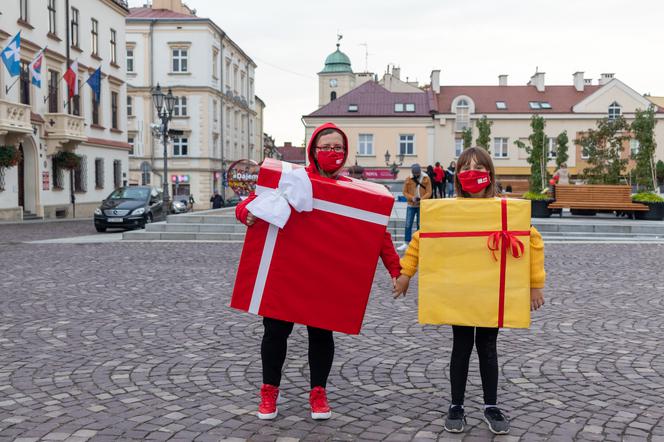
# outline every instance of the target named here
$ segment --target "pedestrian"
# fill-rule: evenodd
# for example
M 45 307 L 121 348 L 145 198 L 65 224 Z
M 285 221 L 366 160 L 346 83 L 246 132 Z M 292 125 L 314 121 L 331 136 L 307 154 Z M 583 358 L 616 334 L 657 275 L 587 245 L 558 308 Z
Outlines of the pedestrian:
M 445 172 L 441 166 L 440 162 L 436 162 L 434 169 L 434 179 L 433 183 L 434 191 L 434 196 L 437 192 L 439 198 L 445 198 L 446 191 L 445 186 L 446 176 Z
M 435 182 L 435 174 L 434 169 L 432 165 L 428 165 L 426 171 L 427 176 L 428 176 L 430 181 L 432 184 L 432 198 L 436 198 L 437 192 L 436 193 Z
M 451 161 L 446 171 L 446 189 L 447 197 L 450 198 L 454 196 L 455 184 L 454 186 L 455 178 L 455 173 L 456 165 L 455 161 Z
M 274 419 L 278 412 L 277 405 L 283 365 L 286 357 L 288 338 L 293 328 L 293 323 L 271 318 L 263 317 L 264 332 L 261 347 L 261 353 L 263 384 L 260 391 L 261 400 L 258 412 L 258 419 Z M 312 419 L 330 419 L 331 412 L 326 393 L 327 380 L 332 367 L 335 348 L 332 331 L 307 326 L 309 343 L 308 358 L 311 375 L 309 400 Z M 341 181 L 351 181 L 340 174 L 348 157 L 348 142 L 345 133 L 332 123 L 326 123 L 315 130 L 306 149 L 309 160 L 308 172 Z M 400 272 L 399 257 L 394 248 L 391 236 L 386 230 L 381 250 L 381 257 L 392 278 L 393 287 Z M 236 217 L 250 228 L 258 220 L 245 206 L 257 196 L 253 193 L 236 207 Z M 317 259 L 314 246 L 311 250 L 311 260 Z M 315 280 L 311 289 L 315 291 Z
M 411 239 L 413 224 L 416 218 L 417 231 L 419 230 L 420 222 L 420 200 L 431 198 L 432 192 L 432 185 L 428 176 L 421 174 L 421 166 L 416 163 L 411 166 L 412 175 L 405 180 L 402 192 L 407 200 L 407 206 L 404 242 L 397 250 L 401 251 L 406 250 Z
M 557 176 L 556 184 L 561 185 L 569 185 L 569 174 L 566 163 L 562 163 L 559 168 L 554 174 L 554 178 Z
M 477 348 L 484 398 L 484 418 L 493 434 L 508 434 L 510 426 L 508 418 L 497 405 L 498 365 L 497 344 L 498 328 L 493 328 L 453 325 L 453 344 L 450 366 L 451 400 L 444 427 L 446 431 L 454 433 L 463 432 L 465 423 L 464 400 L 470 358 L 474 344 Z M 458 173 L 455 179 L 456 195 L 461 198 L 492 198 L 496 197 L 495 170 L 490 156 L 483 148 L 468 148 L 458 157 Z M 532 226 L 530 232 L 530 265 L 531 269 L 530 294 L 530 311 L 539 309 L 544 303 L 543 290 L 545 281 L 544 258 L 544 245 L 541 234 Z M 419 253 L 419 232 L 416 232 L 401 262 L 402 270 L 395 291 L 395 297 L 399 297 L 407 291 L 410 279 L 417 270 Z M 461 281 L 448 281 L 440 280 L 441 284 L 457 284 Z M 477 230 L 485 230 L 480 227 L 483 220 L 477 220 Z M 486 230 L 492 229 L 487 225 Z
M 217 209 L 222 208 L 223 204 L 223 200 L 218 190 L 214 190 L 214 194 L 210 199 L 211 204 L 212 202 L 212 207 L 213 209 Z
M 193 211 L 194 209 L 195 200 L 193 196 L 193 195 L 190 194 L 188 199 L 189 207 L 190 211 Z

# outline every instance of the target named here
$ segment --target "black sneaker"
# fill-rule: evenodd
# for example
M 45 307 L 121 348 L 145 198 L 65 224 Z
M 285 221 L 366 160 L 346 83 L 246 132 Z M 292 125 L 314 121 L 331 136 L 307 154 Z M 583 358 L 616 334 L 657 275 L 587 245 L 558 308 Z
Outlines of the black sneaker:
M 459 433 L 463 432 L 466 421 L 464 410 L 462 406 L 457 405 L 455 406 L 450 406 L 447 415 L 444 427 L 445 430 L 452 433 Z
M 491 432 L 495 434 L 500 435 L 509 433 L 510 427 L 509 421 L 502 411 L 497 407 L 489 407 L 484 410 L 484 416 L 485 420 L 488 425 Z

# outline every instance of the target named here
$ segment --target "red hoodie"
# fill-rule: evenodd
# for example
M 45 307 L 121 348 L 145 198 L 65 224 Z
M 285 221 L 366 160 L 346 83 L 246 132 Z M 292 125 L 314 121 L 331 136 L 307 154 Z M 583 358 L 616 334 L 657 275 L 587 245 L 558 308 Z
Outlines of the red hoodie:
M 381 251 L 381 258 L 384 265 L 392 277 L 399 277 L 401 268 L 399 261 L 399 256 L 394 247 L 390 233 L 386 229 Z M 346 134 L 333 123 L 326 123 L 316 128 L 311 137 L 307 149 L 307 153 L 309 164 L 306 168 L 308 172 L 321 175 L 316 165 L 314 154 L 313 143 L 316 139 L 319 132 L 326 129 L 333 129 L 341 134 L 346 148 L 344 162 L 337 171 L 338 172 L 343 168 L 348 156 L 347 145 L 348 147 L 348 140 Z M 256 194 L 252 192 L 248 197 L 236 206 L 236 218 L 240 221 L 245 224 L 249 212 L 246 207 L 249 202 L 256 198 Z M 335 179 L 347 181 L 352 180 L 346 176 L 337 175 Z

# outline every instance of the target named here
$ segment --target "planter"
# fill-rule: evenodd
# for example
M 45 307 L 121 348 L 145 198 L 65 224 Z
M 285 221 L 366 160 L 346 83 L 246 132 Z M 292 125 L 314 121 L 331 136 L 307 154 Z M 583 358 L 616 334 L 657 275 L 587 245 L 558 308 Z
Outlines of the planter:
M 21 158 L 21 154 L 19 150 L 14 146 L 10 145 L 8 146 L 0 146 L 0 169 L 5 168 L 11 168 L 15 166 L 20 162 Z
M 664 202 L 643 202 L 635 201 L 635 203 L 645 204 L 649 207 L 649 211 L 635 211 L 634 213 L 635 219 L 644 220 L 648 220 L 659 221 L 664 220 Z
M 552 210 L 548 208 L 548 204 L 554 200 L 531 200 L 531 217 L 536 218 L 548 218 L 551 216 Z

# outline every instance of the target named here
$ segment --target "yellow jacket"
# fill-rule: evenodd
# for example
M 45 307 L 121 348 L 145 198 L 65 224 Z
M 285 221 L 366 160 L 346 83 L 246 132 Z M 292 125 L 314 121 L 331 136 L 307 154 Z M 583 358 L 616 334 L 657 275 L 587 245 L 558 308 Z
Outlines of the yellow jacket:
M 530 243 L 531 277 L 531 288 L 543 288 L 545 284 L 546 274 L 544 267 L 544 243 L 541 235 L 534 227 L 530 227 Z M 412 239 L 404 256 L 400 261 L 402 269 L 401 274 L 411 277 L 416 273 L 418 264 L 419 252 L 419 231 L 414 233 Z

